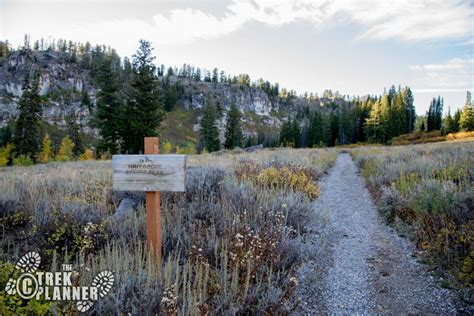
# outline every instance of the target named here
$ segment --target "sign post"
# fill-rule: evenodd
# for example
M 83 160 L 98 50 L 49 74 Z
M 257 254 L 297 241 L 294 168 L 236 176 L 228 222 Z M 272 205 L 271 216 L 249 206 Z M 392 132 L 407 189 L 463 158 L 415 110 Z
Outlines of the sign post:
M 147 230 L 147 244 L 148 248 L 151 253 L 152 257 L 161 263 L 161 226 L 160 191 L 146 191 L 146 208 Z M 144 154 L 159 154 L 159 138 L 155 137 L 144 137 Z
M 156 137 L 145 137 L 144 142 L 145 155 L 113 155 L 112 159 L 113 179 L 113 189 L 125 191 L 146 191 L 146 196 L 147 244 L 148 250 L 151 255 L 157 262 L 161 262 L 161 246 L 160 191 L 185 192 L 186 162 L 186 155 L 159 155 L 159 139 Z

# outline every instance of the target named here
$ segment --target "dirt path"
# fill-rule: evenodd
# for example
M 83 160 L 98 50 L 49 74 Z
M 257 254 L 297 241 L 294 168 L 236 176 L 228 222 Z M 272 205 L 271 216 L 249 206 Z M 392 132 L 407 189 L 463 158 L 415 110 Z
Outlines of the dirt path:
M 453 301 L 453 294 L 448 290 L 440 288 L 432 277 L 426 271 L 427 267 L 418 263 L 413 255 L 414 250 L 408 241 L 399 237 L 394 231 L 383 223 L 379 216 L 369 193 L 365 188 L 363 178 L 358 175 L 356 166 L 348 154 L 340 154 L 335 165 L 320 182 L 322 194 L 315 204 L 315 209 L 305 244 L 305 262 L 299 271 L 299 292 L 301 303 L 297 313 L 302 314 L 327 313 L 331 314 L 376 313 L 405 314 L 409 313 L 436 314 L 456 313 Z

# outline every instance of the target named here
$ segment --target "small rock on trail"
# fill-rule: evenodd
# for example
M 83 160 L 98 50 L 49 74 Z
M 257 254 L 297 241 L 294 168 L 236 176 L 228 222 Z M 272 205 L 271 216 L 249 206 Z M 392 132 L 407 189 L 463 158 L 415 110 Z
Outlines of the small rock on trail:
M 412 255 L 414 248 L 410 242 L 400 237 L 382 221 L 361 176 L 358 175 L 356 166 L 348 154 L 340 154 L 335 165 L 320 182 L 322 194 L 315 204 L 313 217 L 309 224 L 308 234 L 304 246 L 305 260 L 298 272 L 299 285 L 298 291 L 301 301 L 297 314 L 319 314 L 324 313 L 335 314 L 373 313 L 406 314 L 410 313 L 423 314 L 436 314 L 457 313 L 453 303 L 454 293 L 447 289 L 442 289 L 427 271 L 427 267 L 418 263 Z

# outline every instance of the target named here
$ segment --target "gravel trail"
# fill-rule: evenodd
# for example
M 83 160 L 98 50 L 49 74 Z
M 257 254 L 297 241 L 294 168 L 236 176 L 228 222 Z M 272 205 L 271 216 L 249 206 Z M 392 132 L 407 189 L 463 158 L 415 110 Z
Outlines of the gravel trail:
M 403 314 L 413 313 L 420 314 L 446 314 L 457 313 L 453 302 L 454 294 L 449 290 L 440 288 L 437 281 L 427 271 L 427 267 L 417 262 L 413 254 L 415 250 L 410 242 L 398 236 L 394 230 L 384 224 L 380 218 L 362 177 L 358 175 L 356 166 L 348 154 L 340 154 L 335 165 L 326 176 L 321 179 L 320 183 L 322 194 L 315 204 L 314 211 L 304 245 L 305 260 L 298 273 L 299 285 L 298 289 L 301 300 L 297 314 L 352 314 L 356 313 Z

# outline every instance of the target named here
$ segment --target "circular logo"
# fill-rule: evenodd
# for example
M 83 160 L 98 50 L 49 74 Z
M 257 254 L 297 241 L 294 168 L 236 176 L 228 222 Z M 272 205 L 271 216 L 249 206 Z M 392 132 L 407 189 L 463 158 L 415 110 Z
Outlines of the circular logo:
M 20 276 L 17 280 L 16 285 L 17 294 L 24 299 L 29 299 L 33 298 L 36 294 L 39 288 L 39 285 L 37 280 L 33 275 L 29 273 L 25 273 Z

